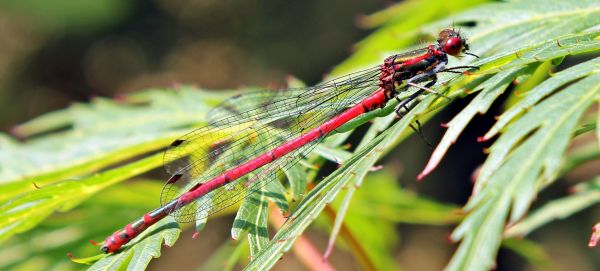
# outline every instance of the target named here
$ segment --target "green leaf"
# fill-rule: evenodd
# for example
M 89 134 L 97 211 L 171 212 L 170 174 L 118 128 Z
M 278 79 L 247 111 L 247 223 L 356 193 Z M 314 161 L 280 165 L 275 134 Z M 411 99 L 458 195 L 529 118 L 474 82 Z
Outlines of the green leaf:
M 336 196 L 338 192 L 354 178 L 363 178 L 365 175 L 382 154 L 383 150 L 394 144 L 394 140 L 410 123 L 416 114 L 424 111 L 433 100 L 434 97 L 430 97 L 416 106 L 411 112 L 389 129 L 385 131 L 370 142 L 369 144 L 358 150 L 338 169 L 333 173 L 328 176 L 313 189 L 304 199 L 269 243 L 246 268 L 248 270 L 265 270 L 271 268 L 278 260 L 281 256 L 283 252 L 288 250 L 295 240 L 310 224 L 327 204 Z
M 268 200 L 273 201 L 283 212 L 287 212 L 289 208 L 284 195 L 285 190 L 279 181 L 277 180 L 275 175 L 269 175 L 273 180 L 264 179 L 258 180 L 266 184 L 260 186 L 260 190 L 254 191 L 248 191 L 249 195 L 243 202 L 235 218 L 231 232 L 232 238 L 238 240 L 243 232 L 248 232 L 248 239 L 250 246 L 250 252 L 252 258 L 260 252 L 269 240 L 267 221 L 267 217 L 269 213 L 268 206 Z
M 580 65 L 574 66 L 553 76 L 540 84 L 535 92 L 530 93 L 521 101 L 502 114 L 498 120 L 483 138 L 484 140 L 488 140 L 495 136 L 502 129 L 516 117 L 532 107 L 544 98 L 551 94 L 555 89 L 568 83 L 582 78 L 588 75 L 600 67 L 600 58 L 596 58 Z
M 453 240 L 463 240 L 457 252 L 448 266 L 449 270 L 486 269 L 493 267 L 493 257 L 498 248 L 505 219 L 510 209 L 510 221 L 514 222 L 524 215 L 539 188 L 545 183 L 553 181 L 558 175 L 561 158 L 573 135 L 577 123 L 581 116 L 600 95 L 600 73 L 593 73 L 541 102 L 516 121 L 507 127 L 506 131 L 490 148 L 490 156 L 482 168 L 476 184 L 476 194 L 470 200 L 466 207 L 471 212 L 451 236 Z M 536 93 L 537 88 L 530 92 Z
M 125 97 L 122 101 L 118 102 L 103 98 L 96 99 L 90 104 L 76 104 L 69 108 L 42 116 L 17 127 L 16 131 L 24 137 L 46 132 L 50 135 L 19 143 L 0 134 L 0 142 L 2 146 L 0 153 L 0 193 L 0 203 L 23 193 L 35 190 L 33 183 L 41 187 L 57 181 L 93 173 L 101 169 L 149 152 L 163 148 L 184 132 L 195 125 L 201 124 L 201 119 L 218 101 L 213 94 L 184 86 L 179 91 L 159 90 L 152 90 Z
M 66 257 L 67 253 L 78 256 L 91 255 L 98 252 L 98 246 L 91 245 L 88 240 L 101 240 L 109 233 L 122 226 L 134 217 L 154 207 L 163 185 L 155 181 L 138 180 L 130 183 L 115 185 L 95 195 L 84 202 L 77 208 L 67 213 L 62 213 L 51 216 L 27 233 L 14 236 L 0 245 L 0 269 L 5 270 L 78 270 L 82 267 L 75 264 Z M 103 254 L 94 257 L 90 260 L 94 261 Z
M 196 233 L 198 233 L 205 227 L 208 220 L 209 213 L 210 209 L 206 208 L 204 208 L 196 213 L 195 226 Z M 196 204 L 199 206 L 207 206 L 212 205 L 212 201 L 214 196 L 214 193 L 210 193 L 205 196 L 201 198 L 196 200 Z
M 525 236 L 534 230 L 554 220 L 560 219 L 564 219 L 569 216 L 593 205 L 600 203 L 600 177 L 596 177 L 595 180 L 576 186 L 574 194 L 566 197 L 554 200 L 537 209 L 533 213 L 509 228 L 505 233 L 505 237 L 520 237 Z
M 331 232 L 328 245 L 328 249 L 325 253 L 326 257 L 328 256 L 335 242 L 346 217 L 351 202 L 358 187 L 361 186 L 366 175 L 356 174 L 349 178 L 346 192 L 342 201 L 338 208 Z M 375 253 L 373 249 L 364 242 L 360 244 L 366 248 L 354 252 L 355 257 L 362 260 L 357 261 L 363 265 L 363 269 L 374 269 L 373 258 L 379 265 L 379 269 L 386 267 L 390 267 L 394 266 L 391 255 L 385 255 L 390 253 L 387 253 L 382 249 L 379 250 L 380 253 Z M 395 115 L 391 115 L 374 122 L 374 123 L 363 137 L 360 143 L 357 147 L 358 150 L 370 143 L 379 133 L 383 131 L 391 124 L 395 117 Z M 367 227 L 375 232 L 381 233 L 384 231 L 375 231 L 375 227 Z M 387 240 L 391 240 L 393 233 L 387 234 Z M 345 161 L 350 154 L 348 154 L 341 162 Z M 362 233 L 360 236 L 366 237 L 367 234 Z M 376 238 L 370 238 L 367 240 L 373 240 Z
M 285 213 L 289 212 L 289 205 L 287 200 L 285 196 L 286 190 L 282 184 L 278 180 L 274 180 L 267 183 L 263 188 L 265 194 L 269 200 L 275 203 L 281 212 Z
M 478 86 L 483 88 L 469 105 L 466 107 L 449 122 L 445 125 L 448 129 L 432 155 L 427 166 L 419 176 L 421 178 L 430 173 L 439 163 L 449 148 L 457 139 L 467 125 L 473 118 L 477 114 L 485 113 L 496 99 L 502 94 L 513 80 L 518 76 L 525 74 L 531 74 L 535 68 L 527 66 L 522 68 L 515 68 L 498 73 Z
M 240 239 L 242 232 L 247 231 L 250 239 L 251 247 L 251 251 L 256 252 L 268 239 L 267 219 L 268 211 L 268 198 L 266 194 L 266 188 L 255 191 L 251 191 L 250 195 L 243 201 L 237 214 L 232 227 L 231 234 L 233 239 Z
M 314 152 L 318 154 L 322 157 L 328 160 L 338 164 L 341 164 L 351 156 L 352 154 L 349 152 L 340 148 L 332 147 L 328 146 L 324 144 L 320 144 L 322 145 L 318 145 L 315 149 Z
M 369 268 L 378 270 L 391 269 L 395 270 L 399 269 L 394 258 L 393 250 L 400 238 L 395 226 L 398 222 L 407 223 L 437 225 L 443 225 L 452 224 L 460 221 L 461 217 L 457 206 L 441 203 L 421 197 L 414 193 L 401 188 L 396 181 L 399 176 L 394 176 L 393 171 L 384 166 L 384 169 L 368 175 L 363 183 L 356 189 L 343 222 L 343 224 L 355 240 L 348 240 L 342 233 L 338 238 L 341 242 L 342 248 L 347 247 L 357 261 L 366 254 L 374 266 Z M 336 210 L 343 207 L 342 202 L 348 198 L 346 193 L 343 199 L 337 197 L 332 204 L 332 208 Z M 336 214 L 336 222 L 341 215 L 339 210 Z M 354 241 L 361 248 L 354 248 Z M 346 189 L 347 191 L 355 185 L 349 185 Z M 361 264 L 362 269 L 367 269 L 366 267 Z
M 556 40 L 540 45 L 534 45 L 539 48 L 545 48 L 542 50 L 533 50 L 528 53 L 527 61 L 523 60 L 526 57 L 516 58 L 503 65 L 503 70 L 486 81 L 478 85 L 477 88 L 482 87 L 483 89 L 476 97 L 474 102 L 471 103 L 456 116 L 447 125 L 449 129 L 444 136 L 432 155 L 426 167 L 419 176 L 420 179 L 432 172 L 439 163 L 449 148 L 453 144 L 476 113 L 485 113 L 496 99 L 513 80 L 520 76 L 533 73 L 538 64 L 534 61 L 544 61 L 549 60 L 557 56 L 569 54 L 572 52 L 556 44 Z M 600 41 L 593 40 L 600 32 L 587 33 L 568 35 L 560 39 L 566 44 L 569 41 L 574 41 L 581 42 L 581 48 L 590 46 L 596 50 L 600 50 Z M 479 64 L 491 63 L 495 60 L 486 59 L 478 61 Z M 487 139 L 496 133 L 492 132 L 481 139 Z M 489 69 L 498 70 L 494 63 Z M 532 48 L 525 48 L 516 52 L 529 50 Z M 573 50 L 580 52 L 587 52 L 587 49 L 583 50 Z M 487 72 L 486 68 L 482 68 L 482 72 Z M 542 54 L 540 53 L 550 51 L 551 53 Z M 505 67 L 511 67 L 507 71 Z M 549 88 L 554 89 L 551 84 Z M 543 97 L 545 93 L 541 95 Z
M 7 202 L 0 206 L 0 241 L 6 240 L 9 237 L 17 233 L 23 232 L 31 229 L 56 211 L 63 212 L 68 211 L 101 190 L 109 186 L 148 171 L 156 167 L 162 163 L 162 155 L 155 155 L 118 168 L 114 169 L 86 178 L 79 180 L 69 180 L 42 187 L 31 192 L 26 193 Z
M 306 188 L 307 184 L 307 175 L 301 166 L 302 162 L 297 164 L 292 166 L 284 169 L 285 174 L 290 184 L 291 189 L 292 193 L 292 197 L 296 200 L 300 199 L 304 192 Z

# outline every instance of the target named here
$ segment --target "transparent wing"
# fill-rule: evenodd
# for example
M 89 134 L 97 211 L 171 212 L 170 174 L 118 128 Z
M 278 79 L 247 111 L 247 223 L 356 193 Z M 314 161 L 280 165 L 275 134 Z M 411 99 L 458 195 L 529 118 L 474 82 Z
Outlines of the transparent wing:
M 215 190 L 206 195 L 211 200 L 208 202 L 197 200 L 186 206 L 175 211 L 171 215 L 175 217 L 177 222 L 191 222 L 197 220 L 203 220 L 212 214 L 220 211 L 241 201 L 254 191 L 258 191 L 269 182 L 278 179 L 285 170 L 292 166 L 310 153 L 315 146 L 323 139 L 321 138 L 305 145 L 261 168 L 256 170 L 246 178 L 242 178 L 237 181 Z
M 307 133 L 372 93 L 378 88 L 379 68 L 373 68 L 308 88 L 284 90 L 275 92 L 261 91 L 235 97 L 226 101 L 210 113 L 209 125 L 192 131 L 174 142 L 165 153 L 164 157 L 166 170 L 179 178 L 171 178 L 165 186 L 161 195 L 161 203 L 164 205 L 196 185 L 209 181 L 225 172 L 253 159 L 292 139 Z M 279 169 L 289 167 L 298 161 L 318 143 L 312 142 L 301 147 L 261 168 L 254 170 L 251 175 L 257 180 L 242 178 L 212 192 L 212 204 L 198 204 L 198 201 L 173 213 L 183 223 L 197 218 L 197 213 L 211 214 L 238 202 L 247 195 L 248 188 L 255 190 L 264 184 L 264 180 L 276 179 Z
M 329 101 L 333 97 L 349 91 L 356 87 L 360 87 L 366 84 L 373 83 L 375 86 L 379 79 L 380 67 L 374 67 L 328 81 L 308 88 L 295 88 L 275 90 L 271 91 L 261 90 L 253 91 L 232 97 L 222 102 L 220 105 L 209 112 L 207 120 L 213 126 L 219 126 L 225 124 L 239 123 L 250 121 L 257 119 L 269 118 L 281 114 L 300 113 L 308 107 L 309 107 L 319 100 L 324 101 Z M 347 97 L 341 97 L 336 102 L 346 104 L 356 102 L 351 95 Z M 321 106 L 333 106 L 326 102 Z

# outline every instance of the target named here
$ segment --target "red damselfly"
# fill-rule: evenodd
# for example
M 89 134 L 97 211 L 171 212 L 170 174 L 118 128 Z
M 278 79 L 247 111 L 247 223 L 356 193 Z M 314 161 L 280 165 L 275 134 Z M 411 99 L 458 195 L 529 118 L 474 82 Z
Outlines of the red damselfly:
M 460 73 L 460 69 L 477 68 L 470 66 L 446 68 L 448 56 L 471 55 L 465 39 L 454 29 L 446 29 L 440 32 L 436 43 L 420 49 L 388 57 L 381 65 L 307 88 L 276 91 L 257 91 L 230 98 L 209 113 L 208 125 L 193 131 L 174 141 L 165 153 L 165 168 L 171 175 L 164 188 L 161 197 L 161 207 L 150 212 L 108 237 L 101 248 L 104 253 L 113 253 L 150 226 L 168 215 L 174 215 L 179 222 L 188 222 L 206 217 L 240 201 L 253 191 L 259 190 L 268 181 L 275 179 L 278 172 L 293 165 L 306 155 L 327 135 L 346 123 L 365 113 L 382 108 L 392 99 L 398 99 L 399 103 L 395 108 L 396 114 L 400 115 L 411 107 L 416 98 L 424 92 L 434 92 L 430 88 L 437 83 L 437 74 L 441 72 Z M 418 90 L 401 100 L 397 95 L 412 87 Z M 201 198 L 210 200 L 200 202 Z

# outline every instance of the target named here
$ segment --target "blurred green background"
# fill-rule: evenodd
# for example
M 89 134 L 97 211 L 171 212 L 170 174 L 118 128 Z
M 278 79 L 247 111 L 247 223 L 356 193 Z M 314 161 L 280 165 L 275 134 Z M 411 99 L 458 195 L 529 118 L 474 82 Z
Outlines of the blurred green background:
M 1 18 L 0 39 L 0 106 L 4 112 L 0 117 L 0 126 L 4 129 L 50 110 L 64 107 L 73 101 L 86 101 L 95 96 L 112 96 L 149 87 L 168 86 L 179 83 L 194 84 L 211 89 L 234 88 L 244 85 L 261 86 L 284 82 L 286 75 L 293 75 L 309 83 L 318 82 L 326 72 L 350 54 L 353 43 L 364 37 L 367 32 L 356 27 L 355 22 L 359 15 L 370 13 L 385 7 L 387 1 L 325 1 L 312 3 L 272 1 L 218 1 L 214 0 L 192 1 L 185 0 L 129 1 L 104 0 L 76 1 L 63 0 L 53 1 L 0 1 Z
M 282 86 L 289 74 L 309 84 L 319 82 L 328 71 L 351 54 L 353 45 L 368 34 L 370 30 L 359 28 L 360 16 L 380 10 L 394 2 L 388 1 L 333 0 L 329 1 L 154 0 L 149 1 L 88 0 L 83 1 L 5 0 L 0 2 L 0 128 L 8 132 L 15 125 L 47 112 L 65 107 L 74 102 L 85 102 L 97 96 L 113 97 L 150 87 L 193 84 L 210 89 L 229 89 L 244 86 Z M 487 115 L 476 118 L 447 156 L 442 166 L 423 182 L 418 183 L 414 180 L 432 151 L 423 140 L 414 135 L 383 161 L 386 176 L 396 176 L 402 187 L 439 201 L 463 205 L 471 192 L 471 176 L 486 156 L 482 150 L 489 145 L 477 143 L 475 139 L 490 127 L 503 99 L 494 105 Z M 530 236 L 541 243 L 556 264 L 557 270 L 594 270 L 594 253 L 581 246 L 590 233 L 580 225 L 590 225 L 592 211 L 588 210 L 547 226 Z M 439 270 L 445 266 L 456 245 L 444 241 L 453 227 L 411 226 L 403 225 L 396 227 L 402 238 L 394 249 L 395 258 L 406 270 Z M 164 251 L 164 256 L 150 264 L 150 269 L 163 270 L 175 264 L 180 270 L 193 270 L 228 237 L 231 221 L 230 217 L 210 221 L 201 239 L 193 240 L 185 232 L 174 248 Z M 543 193 L 536 205 L 544 204 L 546 197 L 555 198 L 567 194 L 571 185 L 594 176 L 594 164 L 574 172 Z M 436 144 L 444 131 L 438 125 L 449 120 L 468 100 L 456 102 L 423 127 L 425 139 Z M 501 249 L 498 260 L 498 270 L 532 270 L 524 260 L 510 251 Z M 346 252 L 336 250 L 331 259 L 332 264 L 342 270 L 357 268 Z M 303 270 L 303 266 L 289 255 L 276 266 L 276 270 Z M 321 232 L 307 234 L 321 251 L 326 247 L 327 235 Z

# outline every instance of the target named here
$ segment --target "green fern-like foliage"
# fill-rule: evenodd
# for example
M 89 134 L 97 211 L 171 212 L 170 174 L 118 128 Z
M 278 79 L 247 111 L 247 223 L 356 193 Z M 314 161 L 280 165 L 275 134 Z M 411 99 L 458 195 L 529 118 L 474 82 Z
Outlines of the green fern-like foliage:
M 600 4 L 596 1 L 529 0 L 484 4 L 466 10 L 481 1 L 409 1 L 364 18 L 363 23 L 379 29 L 357 45 L 356 53 L 334 70 L 334 76 L 378 64 L 386 55 L 407 48 L 424 37 L 431 41 L 439 30 L 450 25 L 460 26 L 478 58 L 452 59 L 450 65 L 476 65 L 480 70 L 438 86 L 437 90 L 453 100 L 472 94 L 474 99 L 447 124 L 448 128 L 423 171 L 423 176 L 434 170 L 453 143 L 476 114 L 485 113 L 499 96 L 515 89 L 497 122 L 481 140 L 495 140 L 478 175 L 472 197 L 464 208 L 466 216 L 458 215 L 454 206 L 422 198 L 401 189 L 384 173 L 368 174 L 377 161 L 411 133 L 409 125 L 416 120 L 425 121 L 448 102 L 435 95 L 427 96 L 401 120 L 394 122 L 394 115 L 373 112 L 347 125 L 315 149 L 313 157 L 284 172 L 290 188 L 275 180 L 242 202 L 232 227 L 232 237 L 246 241 L 234 246 L 222 246 L 206 264 L 205 268 L 233 268 L 236 263 L 245 265 L 248 270 L 270 269 L 327 207 L 338 214 L 329 224 L 334 239 L 339 234 L 364 270 L 398 268 L 389 250 L 397 238 L 393 227 L 396 222 L 440 225 L 460 222 L 450 238 L 460 243 L 446 270 L 487 270 L 494 266 L 496 253 L 501 245 L 523 254 L 532 263 L 540 262 L 529 243 L 517 239 L 557 218 L 565 217 L 600 202 L 598 179 L 578 186 L 574 194 L 548 203 L 527 214 L 538 193 L 578 165 L 600 156 L 598 145 L 589 145 L 574 153 L 566 151 L 575 136 L 593 133 L 600 139 L 599 116 L 589 117 L 590 108 L 600 103 L 600 58 L 590 57 L 600 51 Z M 23 137 L 44 134 L 22 144 L 5 135 L 0 138 L 0 243 L 0 255 L 15 255 L 0 262 L 0 268 L 31 269 L 76 269 L 64 256 L 65 251 L 87 256 L 96 253 L 86 240 L 102 238 L 156 206 L 161 185 L 149 180 L 126 181 L 161 166 L 163 156 L 155 153 L 187 130 L 204 125 L 205 113 L 228 96 L 188 87 L 177 89 L 146 90 L 117 101 L 102 98 L 45 115 L 19 126 L 16 131 Z M 135 239 L 118 253 L 77 259 L 79 263 L 91 264 L 92 270 L 143 269 L 152 259 L 160 256 L 162 243 L 173 246 L 180 233 L 179 225 L 167 218 Z M 289 211 L 289 217 L 271 239 L 268 233 L 268 201 L 275 202 L 280 209 Z M 357 125 L 373 120 L 356 151 L 349 152 L 339 147 Z M 339 168 L 320 181 L 310 164 L 321 164 L 327 160 L 341 163 Z M 553 68 L 573 56 L 580 56 L 581 63 L 551 74 Z M 378 205 L 361 214 L 360 207 L 349 208 L 351 198 L 354 206 Z M 201 230 L 207 221 L 197 221 L 196 232 Z M 290 207 L 286 198 L 295 199 Z M 308 182 L 317 185 L 307 190 Z M 383 112 L 391 112 L 392 103 Z

